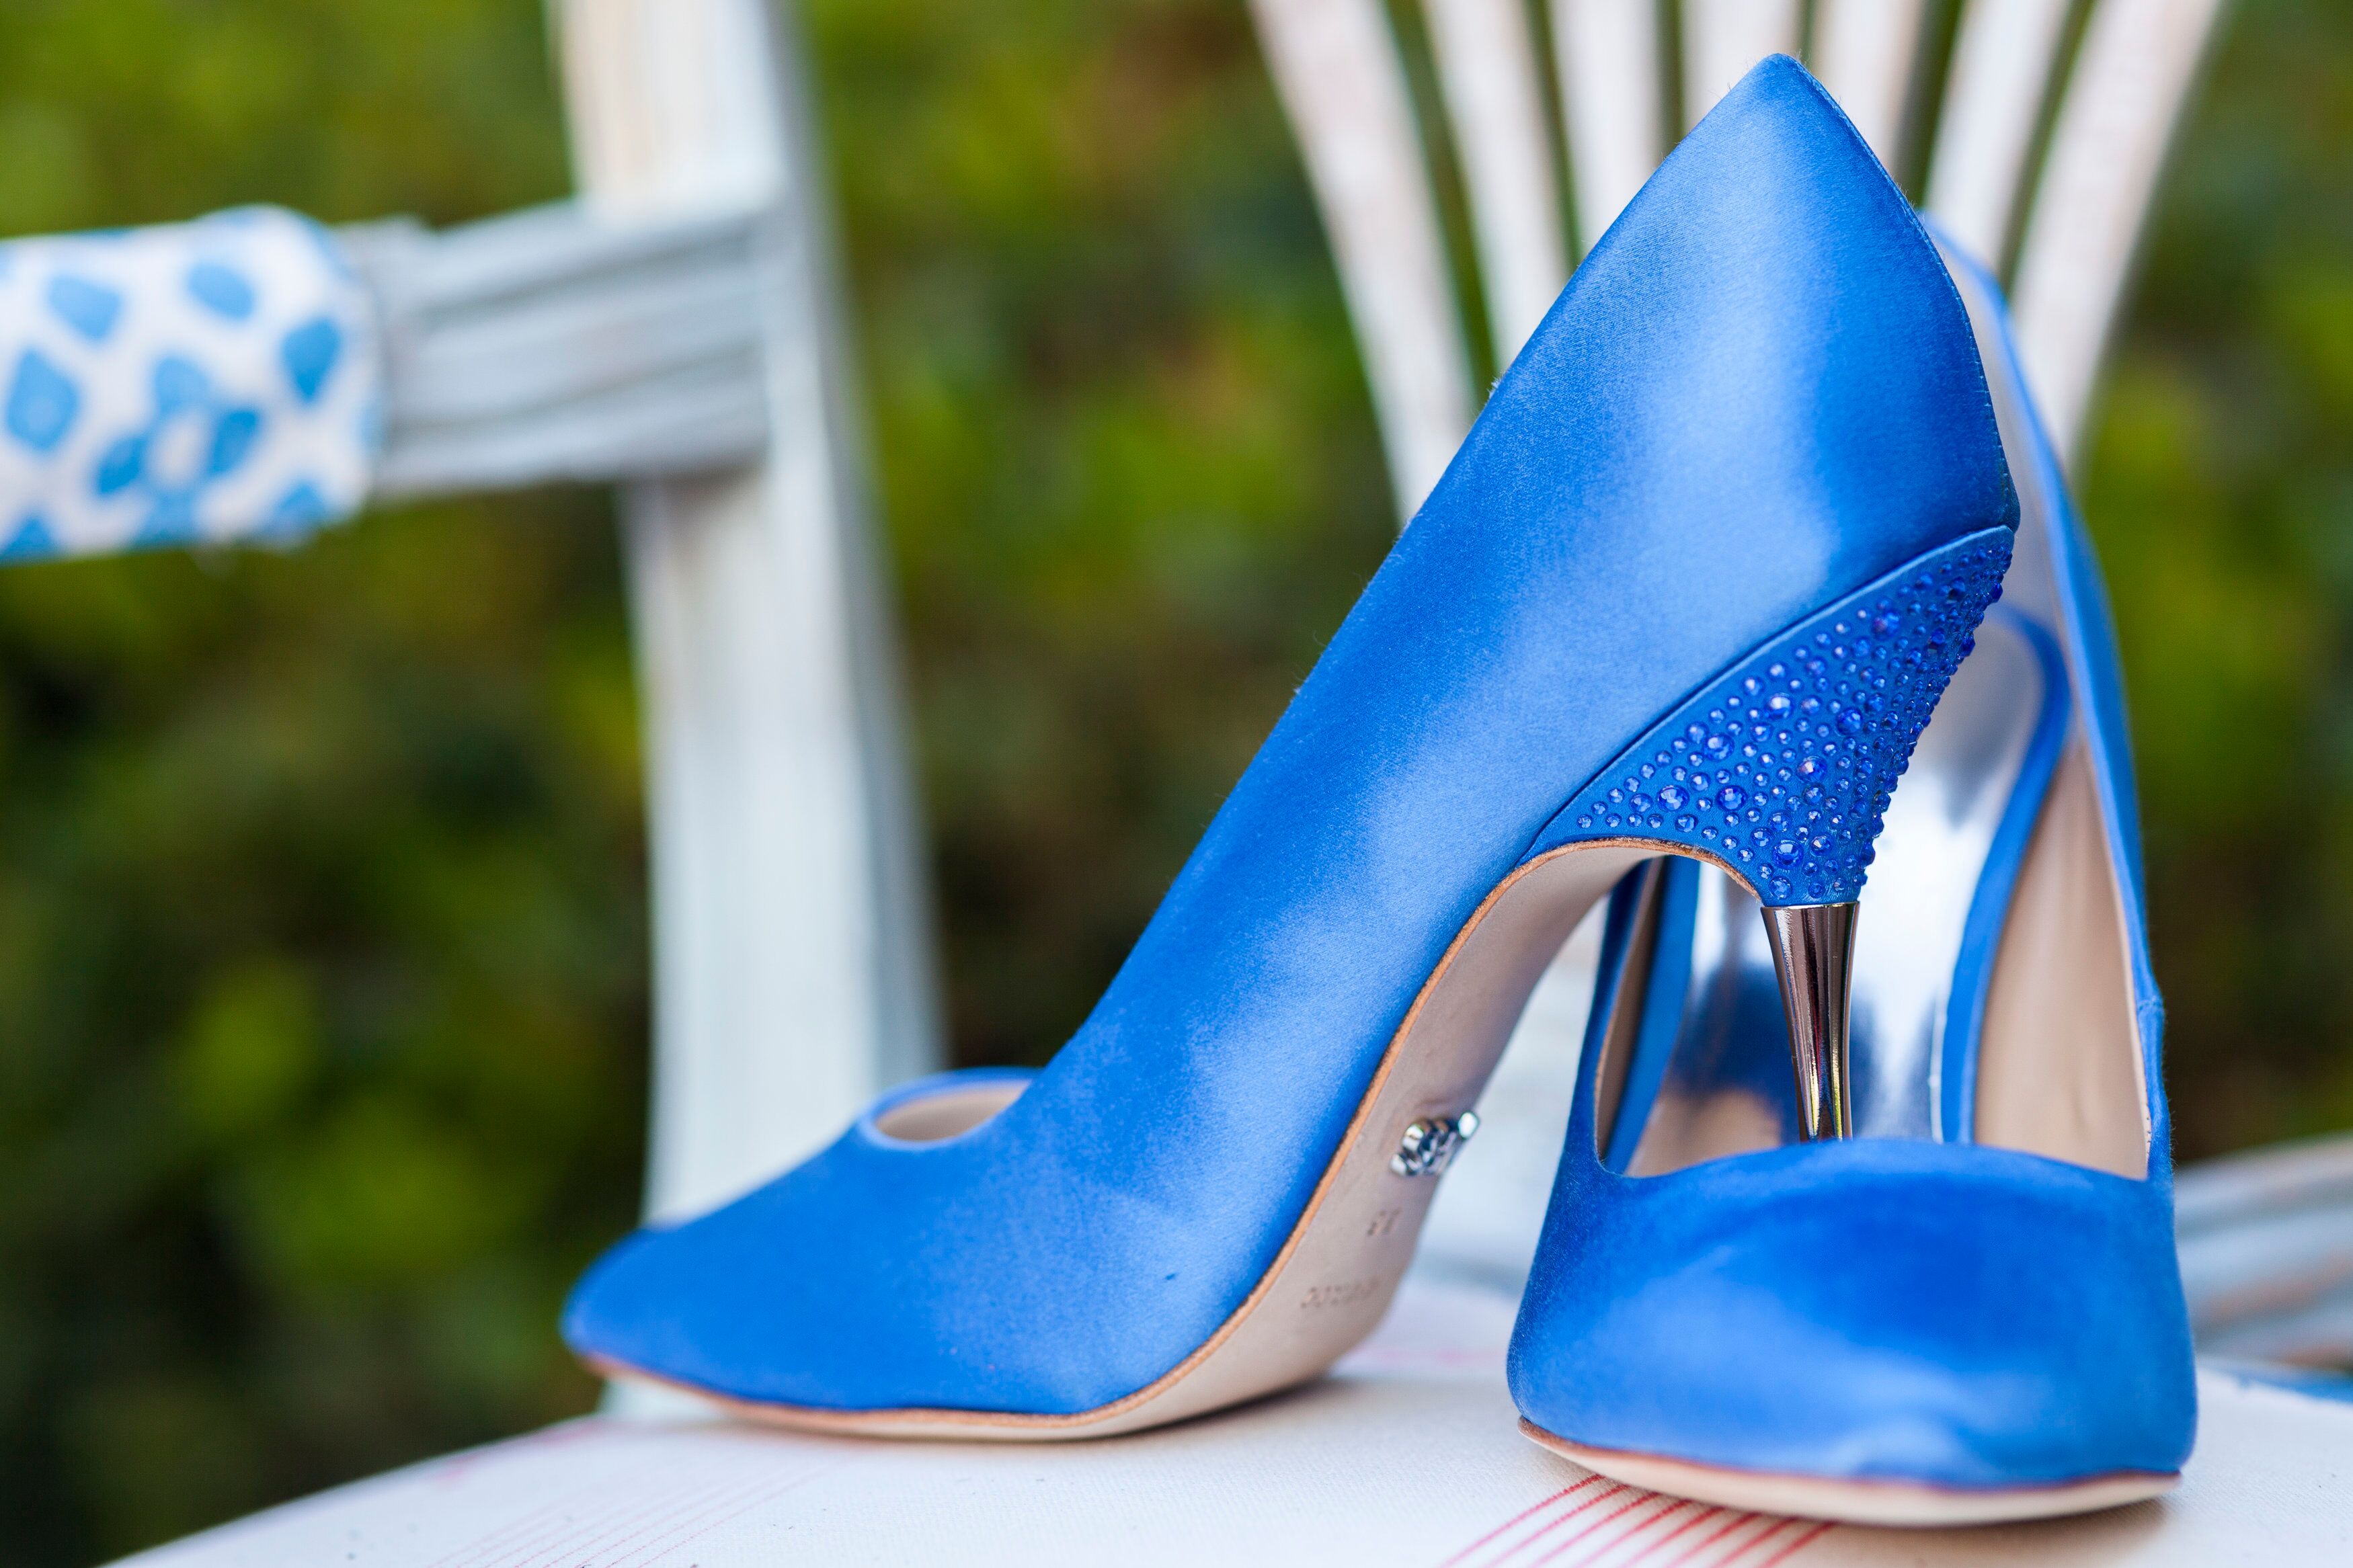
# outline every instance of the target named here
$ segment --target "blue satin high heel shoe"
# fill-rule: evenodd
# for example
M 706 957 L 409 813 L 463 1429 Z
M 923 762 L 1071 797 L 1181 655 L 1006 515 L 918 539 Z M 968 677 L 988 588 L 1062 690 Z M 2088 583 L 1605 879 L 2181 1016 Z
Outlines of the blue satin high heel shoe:
M 1770 951 L 1745 889 L 1689 862 L 1654 862 L 1615 892 L 1573 1124 L 1511 1352 L 1511 1382 L 1529 1435 L 1585 1466 L 1626 1481 L 1732 1507 L 1883 1523 L 1941 1524 L 2071 1513 L 2148 1497 L 2172 1487 L 2195 1436 L 2191 1341 L 2174 1250 L 2167 1108 L 2159 1071 L 2161 1013 L 2143 931 L 2138 834 L 2118 665 L 2098 570 L 2026 395 L 1996 287 L 1978 268 L 1950 255 L 1986 363 L 2022 508 L 2018 548 L 2003 595 L 1937 710 L 1888 814 L 1851 968 Z M 1828 1021 L 1790 1070 L 1777 994 Z M 1851 1032 L 1838 1026 L 1852 974 Z
M 1041 1073 L 951 1073 L 892 1092 L 820 1155 L 715 1214 L 621 1243 L 575 1289 L 564 1331 L 595 1367 L 698 1390 L 750 1415 L 812 1428 L 904 1436 L 1068 1437 L 1133 1430 L 1253 1397 L 1316 1375 L 1378 1321 L 1409 1256 L 1437 1175 L 1474 1125 L 1469 1111 L 1536 978 L 1579 918 L 1632 867 L 1665 848 L 1737 869 L 1773 908 L 1837 906 L 1854 898 L 1881 806 L 2009 560 L 2016 510 L 1978 355 L 1952 286 L 1907 205 L 1811 80 L 1788 61 L 1759 68 L 1670 158 L 1564 291 L 1218 816 L 1090 1018 Z

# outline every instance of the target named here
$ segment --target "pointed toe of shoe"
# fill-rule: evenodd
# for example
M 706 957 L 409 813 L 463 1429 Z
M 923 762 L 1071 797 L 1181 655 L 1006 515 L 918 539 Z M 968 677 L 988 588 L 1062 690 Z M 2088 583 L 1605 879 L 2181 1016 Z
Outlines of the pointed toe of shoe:
M 562 1314 L 562 1336 L 577 1355 L 603 1372 L 653 1378 L 720 1396 L 752 1403 L 827 1405 L 845 1403 L 842 1356 L 802 1353 L 814 1341 L 873 1352 L 872 1343 L 853 1344 L 830 1309 L 824 1272 L 808 1262 L 826 1254 L 826 1238 L 806 1223 L 788 1178 L 701 1217 L 674 1226 L 643 1228 L 606 1251 L 576 1284 Z
M 575 1352 L 600 1371 L 647 1376 L 724 1394 L 738 1394 L 725 1345 L 723 1294 L 715 1295 L 700 1265 L 699 1249 L 681 1239 L 681 1230 L 648 1228 L 630 1236 L 608 1249 L 576 1284 L 566 1303 L 562 1321 L 563 1338 Z
M 2169 1229 L 2144 1184 L 1994 1150 L 1870 1142 L 1787 1149 L 1616 1185 L 1634 1215 L 1563 1236 L 1562 1265 L 1532 1283 L 1512 1352 L 1514 1393 L 1535 1426 L 1574 1444 L 1742 1470 L 1969 1489 L 2063 1484 L 2120 1472 L 2172 1473 L 2187 1456 L 2195 1418 L 2189 1334 L 2179 1293 L 2150 1286 L 2172 1278 Z M 1611 1247 L 1609 1235 L 1641 1237 L 1637 1249 Z

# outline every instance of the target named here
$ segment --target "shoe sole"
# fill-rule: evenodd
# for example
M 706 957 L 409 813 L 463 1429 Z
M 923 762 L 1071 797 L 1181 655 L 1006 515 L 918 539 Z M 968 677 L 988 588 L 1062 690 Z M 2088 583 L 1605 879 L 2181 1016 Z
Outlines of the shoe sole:
M 607 1358 L 587 1358 L 603 1375 L 672 1387 L 751 1420 L 813 1432 L 881 1437 L 1049 1441 L 1105 1436 L 1148 1428 L 1252 1400 L 1313 1380 L 1372 1331 L 1384 1315 L 1411 1257 L 1436 1184 L 1435 1176 L 1402 1176 L 1389 1167 L 1408 1126 L 1419 1119 L 1457 1115 L 1472 1104 L 1491 1075 L 1530 992 L 1579 920 L 1627 870 L 1660 853 L 1692 854 L 1687 847 L 1624 838 L 1581 843 L 1552 852 L 1515 870 L 1489 894 L 1450 945 L 1394 1037 L 1330 1163 L 1275 1260 L 1244 1301 L 1203 1345 L 1161 1378 L 1124 1398 L 1087 1411 L 1058 1415 L 919 1408 L 843 1411 L 728 1396 L 647 1373 Z
M 1530 1440 L 1581 1467 L 1628 1485 L 1730 1509 L 1852 1523 L 1900 1527 L 1939 1527 L 2033 1520 L 2094 1511 L 2156 1498 L 2179 1485 L 2179 1472 L 2120 1471 L 2072 1482 L 2001 1489 L 1950 1488 L 1893 1481 L 1851 1480 L 1737 1469 L 1627 1451 L 1590 1447 L 1564 1439 L 1523 1418 L 1520 1429 Z

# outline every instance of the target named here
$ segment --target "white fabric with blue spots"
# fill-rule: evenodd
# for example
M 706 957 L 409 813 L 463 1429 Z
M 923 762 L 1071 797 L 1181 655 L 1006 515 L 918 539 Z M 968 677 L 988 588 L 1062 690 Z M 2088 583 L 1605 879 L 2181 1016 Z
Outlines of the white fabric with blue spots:
M 356 511 L 367 492 L 381 423 L 381 355 L 373 298 L 325 229 L 292 212 L 257 206 L 183 225 L 0 243 L 0 562 L 236 540 L 290 542 Z

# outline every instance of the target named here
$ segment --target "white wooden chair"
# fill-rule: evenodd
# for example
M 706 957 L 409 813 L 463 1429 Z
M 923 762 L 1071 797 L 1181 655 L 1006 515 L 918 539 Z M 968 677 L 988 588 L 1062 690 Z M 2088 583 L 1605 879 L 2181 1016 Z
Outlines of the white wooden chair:
M 1411 517 L 1475 414 L 1472 363 L 1507 364 L 1565 280 L 1573 258 L 1604 230 L 1666 152 L 1672 104 L 1687 127 L 1767 53 L 1806 58 L 1891 169 L 1926 153 L 1926 207 L 1953 237 L 2008 279 L 2027 373 L 2065 458 L 2076 452 L 2158 177 L 2221 9 L 2221 0 L 1962 0 L 1949 61 L 1931 58 L 1925 0 L 1417 0 L 1433 62 L 1442 125 L 1419 124 L 1398 40 L 1381 0 L 1250 0 L 1277 87 L 1303 152 L 1362 351 L 1401 519 Z M 1478 1150 L 1451 1173 L 1425 1234 L 1425 1263 L 1510 1282 L 1525 1273 L 1566 1117 L 1591 964 L 1589 931 L 1565 949 L 1498 1071 Z M 1476 279 L 1451 274 L 1431 171 L 1440 140 L 1452 150 L 1466 205 Z M 1461 302 L 1474 281 L 1485 318 L 1473 322 Z M 1666 49 L 1671 20 L 1682 58 Z
M 765 457 L 746 469 L 637 481 L 629 492 L 629 558 L 653 778 L 658 996 L 653 1212 L 694 1210 L 775 1170 L 833 1131 L 872 1089 L 933 1053 L 922 913 L 882 619 L 872 585 L 823 230 L 788 43 L 764 0 L 554 0 L 583 194 L 596 211 L 649 220 L 748 210 L 765 226 L 761 353 L 770 417 Z M 1292 1399 L 1114 1443 L 1046 1448 L 887 1444 L 597 1417 L 351 1488 L 164 1549 L 156 1563 L 195 1568 L 291 1561 L 753 1564 L 788 1558 L 1197 1561 L 1200 1558 L 1779 1563 L 1820 1542 L 1828 1527 L 1710 1510 L 1704 1537 L 1673 1501 L 1620 1489 L 1589 1512 L 1569 1474 L 1514 1436 L 1499 1373 L 1511 1294 L 1422 1277 L 1339 1378 Z M 2016 276 L 2038 385 L 2072 441 L 2164 149 L 2218 0 L 2100 0 L 2069 71 L 2058 70 L 2068 0 L 1970 0 L 1936 144 L 1931 205 L 1966 242 L 2000 256 L 2020 191 L 2034 191 Z M 1453 136 L 1462 156 L 1494 362 L 1506 361 L 1567 275 L 1574 234 L 1597 235 L 1662 153 L 1668 79 L 1650 0 L 1553 0 L 1556 68 L 1541 60 L 1522 0 L 1425 0 Z M 1379 0 L 1252 0 L 1282 91 L 1300 131 L 1362 342 L 1400 509 L 1409 516 L 1470 422 L 1472 362 L 1400 59 Z M 2132 1516 L 2071 1529 L 2070 1549 L 2165 1562 L 2205 1560 L 2242 1527 L 2232 1499 L 2327 1493 L 2331 1457 L 2353 1448 L 2353 1415 L 2211 1384 L 2206 1480 L 2155 1538 Z M 1521 1120 L 1519 1146 L 1492 1131 L 1453 1180 L 1489 1168 L 1437 1222 L 1434 1249 L 1495 1284 L 1524 1264 L 1559 1140 Z M 1813 58 L 1878 147 L 1899 148 L 1921 30 L 1922 0 L 1820 0 Z M 1683 19 L 1685 106 L 1701 109 L 1757 56 L 1798 44 L 1796 0 L 1693 0 Z M 1550 1093 L 1565 1083 L 1583 1004 L 1560 984 L 1540 993 L 1505 1068 Z M 1842 1561 L 1954 1562 L 1986 1546 L 2031 1557 L 2058 1544 L 2030 1531 L 2000 1541 L 1841 1538 Z M 2343 1508 L 2316 1505 L 2265 1516 L 2277 1562 L 2322 1562 L 2348 1525 Z M 1577 225 L 1563 221 L 1547 101 L 1567 125 Z M 2063 76 L 2058 132 L 2034 179 L 2027 167 L 2042 100 Z

